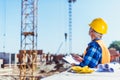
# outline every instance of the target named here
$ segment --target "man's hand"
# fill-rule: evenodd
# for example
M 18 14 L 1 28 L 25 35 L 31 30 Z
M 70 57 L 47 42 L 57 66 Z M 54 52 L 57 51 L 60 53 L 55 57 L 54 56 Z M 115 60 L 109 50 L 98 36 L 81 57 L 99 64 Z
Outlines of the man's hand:
M 73 58 L 77 61 L 82 62 L 83 60 L 83 58 L 76 54 L 72 54 Z
M 75 63 L 71 63 L 71 66 L 75 66 L 76 64 Z

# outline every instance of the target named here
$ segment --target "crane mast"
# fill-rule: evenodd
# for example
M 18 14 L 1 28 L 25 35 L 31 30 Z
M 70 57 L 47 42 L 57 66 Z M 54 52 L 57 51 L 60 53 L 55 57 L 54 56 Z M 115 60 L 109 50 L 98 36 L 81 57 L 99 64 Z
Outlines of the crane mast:
M 21 57 L 20 58 L 19 63 L 20 61 L 20 80 L 26 80 L 27 78 L 28 75 L 30 77 L 28 77 L 30 80 L 34 80 L 34 72 L 36 68 L 37 51 L 37 12 L 38 0 L 22 0 L 21 3 L 21 36 L 20 49 L 19 53 Z
M 72 3 L 73 3 L 77 0 L 68 0 L 68 8 L 69 12 L 68 10 L 69 18 L 69 24 L 68 22 L 69 30 L 69 53 L 72 53 Z

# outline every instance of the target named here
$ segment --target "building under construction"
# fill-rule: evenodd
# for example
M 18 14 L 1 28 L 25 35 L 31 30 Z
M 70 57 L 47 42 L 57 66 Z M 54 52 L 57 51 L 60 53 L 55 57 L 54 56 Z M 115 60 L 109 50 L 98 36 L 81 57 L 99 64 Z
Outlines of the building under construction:
M 36 72 L 37 67 L 44 63 L 47 64 L 52 64 L 54 62 L 56 65 L 54 67 L 56 66 L 56 70 L 58 70 L 60 67 L 60 65 L 63 66 L 63 64 L 59 64 L 59 60 L 62 60 L 62 57 L 65 55 L 52 55 L 48 53 L 46 56 L 46 54 L 41 51 L 43 50 L 38 50 L 37 46 L 38 38 L 38 31 L 37 33 L 38 25 L 38 0 L 21 0 L 21 22 L 20 43 L 20 49 L 18 53 L 13 57 L 17 57 L 18 58 L 17 62 L 15 62 L 13 66 L 9 59 L 9 63 L 2 63 L 5 65 L 1 66 L 4 68 L 8 66 L 9 68 L 16 67 L 18 68 L 17 73 L 16 71 L 14 75 L 18 75 L 20 80 L 38 80 L 39 76 Z M 69 29 L 69 53 L 71 53 L 72 49 L 72 3 L 76 1 L 74 0 L 68 0 L 69 7 L 68 5 L 69 13 L 68 11 L 69 17 L 68 25 Z M 5 15 L 4 16 L 5 20 L 4 21 L 4 26 L 6 26 L 6 15 L 7 7 L 6 9 L 7 1 L 5 0 L 4 3 L 5 10 L 4 11 Z M 4 53 L 6 53 L 5 48 L 6 48 L 5 43 L 5 41 L 3 45 Z M 5 29 L 3 36 L 5 40 L 6 34 Z M 65 33 L 65 39 L 67 42 L 67 33 Z M 4 60 L 3 62 L 5 62 Z M 58 52 L 59 54 L 59 51 Z

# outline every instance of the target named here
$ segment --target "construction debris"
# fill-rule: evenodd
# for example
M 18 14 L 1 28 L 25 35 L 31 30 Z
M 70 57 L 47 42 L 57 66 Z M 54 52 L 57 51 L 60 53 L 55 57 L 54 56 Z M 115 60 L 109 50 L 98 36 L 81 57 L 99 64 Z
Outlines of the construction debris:
M 37 65 L 33 75 L 27 75 L 27 73 L 28 72 L 32 70 L 32 69 L 28 70 L 29 69 L 28 67 L 27 69 L 27 65 L 24 69 L 22 69 L 23 70 L 25 69 L 29 71 L 26 72 L 25 79 L 26 80 L 28 79 L 29 80 L 31 76 L 32 77 L 36 78 L 33 80 L 40 80 L 42 78 L 46 78 L 44 77 L 50 76 L 54 74 L 57 74 L 67 70 L 70 66 L 70 64 L 66 63 L 63 59 L 62 61 L 62 57 L 65 55 L 53 55 L 47 54 L 43 54 L 38 57 L 40 58 L 37 58 L 37 62 L 36 65 Z M 21 78 L 21 74 L 20 76 L 21 68 L 19 64 L 12 64 L 10 68 L 10 65 L 6 64 L 4 64 L 4 68 L 1 68 L 0 71 L 0 75 L 4 77 L 0 77 L 0 80 L 18 80 Z M 30 79 L 34 79 L 32 78 Z M 23 78 L 22 80 L 24 80 Z M 43 59 L 40 59 L 41 58 Z

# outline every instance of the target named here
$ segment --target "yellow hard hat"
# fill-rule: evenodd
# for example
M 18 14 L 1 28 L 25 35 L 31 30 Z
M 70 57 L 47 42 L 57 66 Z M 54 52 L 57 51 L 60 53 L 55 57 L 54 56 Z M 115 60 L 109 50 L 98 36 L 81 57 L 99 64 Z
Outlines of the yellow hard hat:
M 108 29 L 108 27 L 105 21 L 101 18 L 97 18 L 93 20 L 89 25 L 92 29 L 101 34 L 106 34 Z

